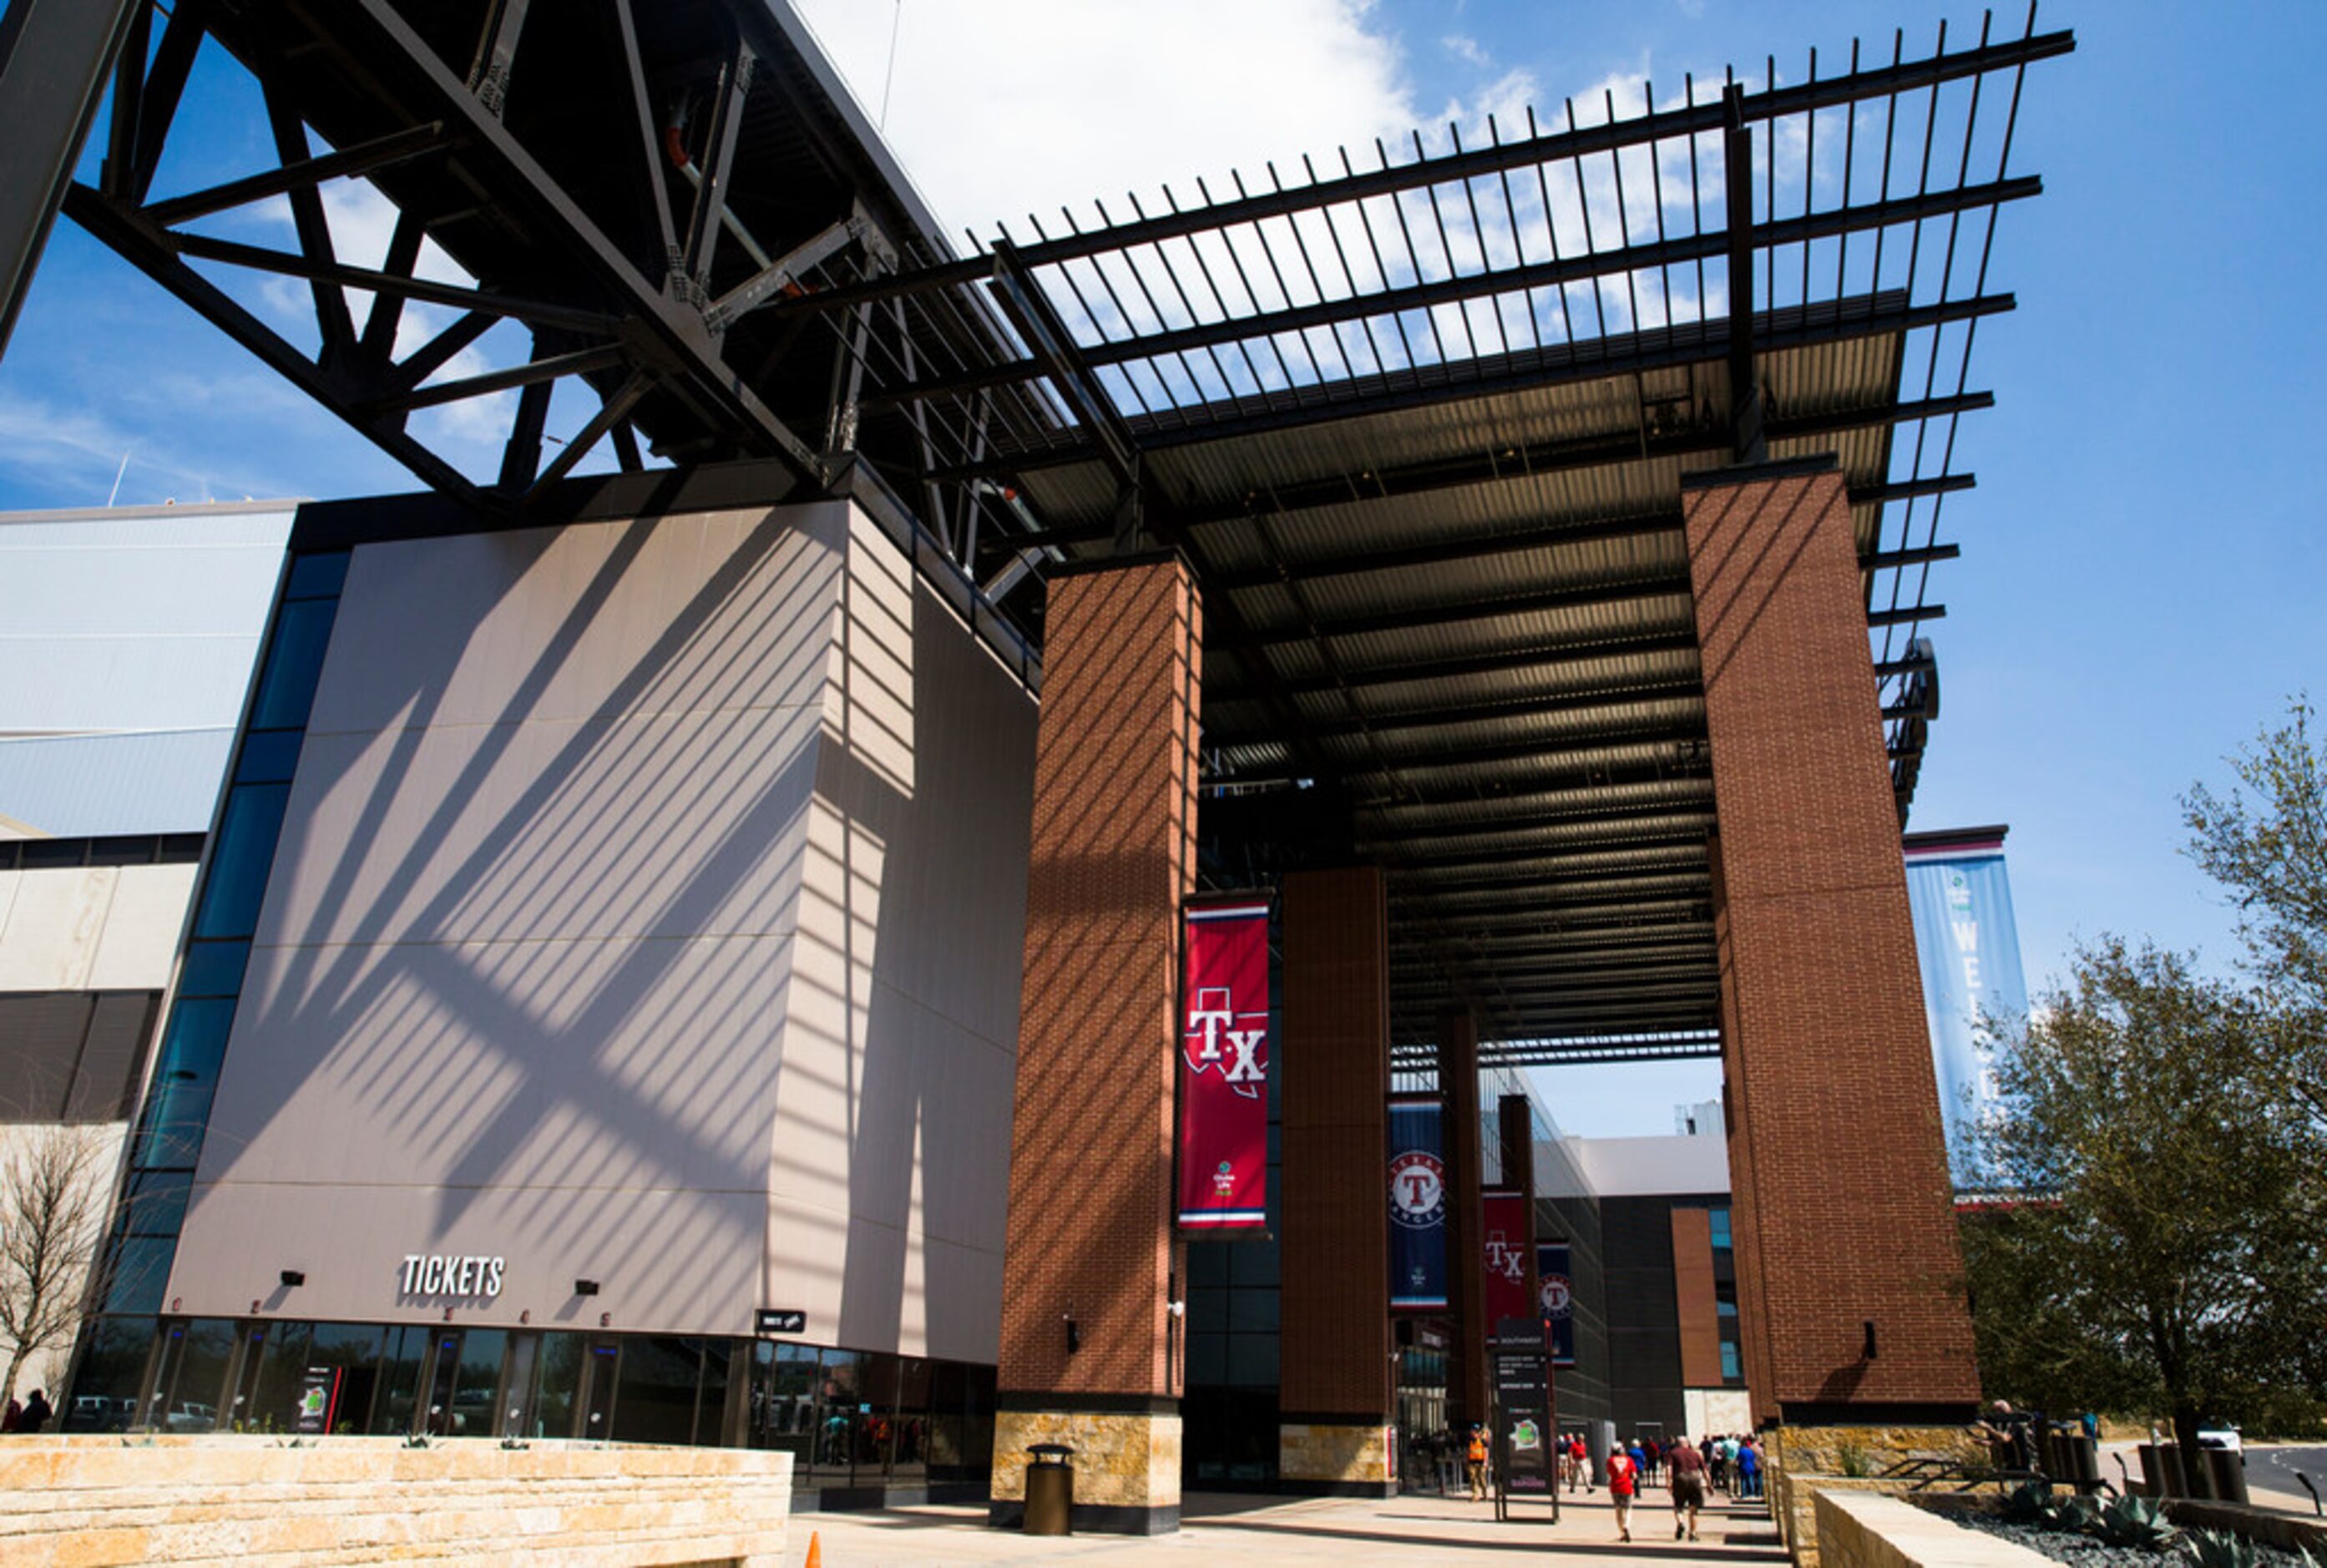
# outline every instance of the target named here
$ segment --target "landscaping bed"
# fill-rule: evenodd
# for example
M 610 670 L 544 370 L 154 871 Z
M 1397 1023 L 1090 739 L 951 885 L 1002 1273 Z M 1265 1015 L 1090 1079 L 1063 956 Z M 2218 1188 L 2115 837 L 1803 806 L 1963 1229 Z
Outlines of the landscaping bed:
M 2096 1498 L 2058 1494 L 2033 1486 L 2019 1489 L 1997 1502 L 1989 1499 L 1920 1498 L 1913 1500 L 1964 1527 L 1995 1536 L 2076 1568 L 2327 1568 L 2327 1554 L 2313 1555 L 2269 1545 L 2222 1529 L 2182 1529 L 2172 1524 L 2155 1501 L 2143 1498 Z

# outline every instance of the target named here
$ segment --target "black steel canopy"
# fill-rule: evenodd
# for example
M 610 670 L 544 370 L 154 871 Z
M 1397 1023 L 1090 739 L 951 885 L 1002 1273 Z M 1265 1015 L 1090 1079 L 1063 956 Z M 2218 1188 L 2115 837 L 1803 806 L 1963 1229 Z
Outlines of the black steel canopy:
M 1040 576 L 1053 564 L 1159 544 L 1182 551 L 1205 590 L 1206 848 L 1224 878 L 1359 857 L 1386 866 L 1392 896 L 1394 1039 L 1425 1042 L 1450 1002 L 1476 1007 L 1489 1061 L 1705 1054 L 1718 1040 L 1706 838 L 1715 817 L 1679 499 L 1683 475 L 1740 460 L 1833 456 L 1849 487 L 1902 821 L 1936 704 L 1929 570 L 1954 555 L 1941 508 L 1973 480 L 1954 467 L 1958 419 L 1993 401 L 1967 379 L 1978 323 L 2014 303 L 1987 275 L 1998 210 L 2042 190 L 2009 164 L 2024 70 L 2074 42 L 2034 29 L 1852 57 L 1843 71 L 1681 89 L 1410 146 L 1023 226 L 958 250 L 937 229 L 787 6 L 762 1 L 184 0 L 132 14 L 101 182 L 70 191 L 65 210 L 442 490 L 481 510 L 521 516 L 601 441 L 636 468 L 642 443 L 678 462 L 756 457 L 799 493 L 869 490 L 911 513 L 921 562 L 990 640 L 1041 639 Z M 209 36 L 262 86 L 281 166 L 213 191 L 155 193 L 154 174 L 192 51 Z M 498 473 L 472 476 L 411 434 L 416 408 L 517 388 L 516 424 Z M 386 264 L 352 268 L 332 256 L 318 186 L 367 177 L 400 214 Z M 236 266 L 310 280 L 316 336 L 291 342 L 215 281 Z M 287 193 L 298 247 L 268 254 L 203 229 L 216 211 Z M 453 356 L 506 322 L 527 333 L 523 362 L 456 378 Z M 586 385 L 598 413 L 544 463 L 550 387 Z M 425 238 L 472 281 L 449 285 L 419 266 Z M 401 313 L 435 310 L 420 347 L 396 349 Z

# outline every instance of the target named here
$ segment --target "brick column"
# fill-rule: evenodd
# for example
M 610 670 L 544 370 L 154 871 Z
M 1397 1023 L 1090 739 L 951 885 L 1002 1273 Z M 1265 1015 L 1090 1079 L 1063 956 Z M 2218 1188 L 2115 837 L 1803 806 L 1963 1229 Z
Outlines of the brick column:
M 1798 1423 L 1959 1422 L 1976 1408 L 1978 1387 L 1905 882 L 1846 493 L 1829 460 L 1724 471 L 1686 481 L 1684 501 L 1720 829 L 1714 856 L 1733 1185 L 1733 1218 L 1748 1377 L 1756 1418 Z
M 1182 1264 L 1171 1224 L 1180 910 L 1193 880 L 1201 605 L 1183 563 L 1153 556 L 1051 579 L 1047 611 L 1042 705 L 1039 726 L 1005 1247 L 991 1514 L 1002 1525 L 1023 1517 L 1027 1445 L 1054 1440 L 1075 1448 L 1075 1528 L 1146 1534 L 1177 1529 L 1181 1473 L 1180 1373 L 1167 1299 Z
M 1388 1011 L 1386 890 L 1380 870 L 1366 867 L 1289 874 L 1282 882 L 1282 1024 L 1279 1070 L 1282 1193 L 1279 1478 L 1284 1491 L 1387 1497 L 1396 1489 L 1387 1434 L 1392 1417 L 1386 1178 Z
M 1503 1095 L 1498 1101 L 1498 1126 L 1502 1188 L 1523 1194 L 1528 1229 L 1523 1261 L 1526 1298 L 1530 1317 L 1541 1321 L 1538 1268 L 1536 1246 L 1537 1222 L 1532 1107 L 1526 1095 Z M 1491 1322 L 1485 1327 L 1491 1339 L 1498 1326 Z
M 1443 1014 L 1438 1031 L 1438 1078 L 1445 1106 L 1448 1275 L 1451 1329 L 1447 1371 L 1447 1419 L 1460 1438 L 1472 1423 L 1486 1423 L 1491 1406 L 1483 1300 L 1481 1133 L 1478 1081 L 1476 1020 L 1466 1009 Z

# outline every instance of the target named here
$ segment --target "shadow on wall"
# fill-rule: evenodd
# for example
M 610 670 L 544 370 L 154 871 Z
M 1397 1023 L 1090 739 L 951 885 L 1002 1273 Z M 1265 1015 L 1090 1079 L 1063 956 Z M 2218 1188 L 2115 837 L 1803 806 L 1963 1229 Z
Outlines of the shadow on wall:
M 893 1338 L 906 1292 L 972 1289 L 975 1248 L 931 1243 L 922 1280 L 908 1227 L 999 1250 L 1001 1185 L 977 1191 L 977 1158 L 947 1098 L 945 1031 L 914 1026 L 951 1002 L 888 961 L 912 909 L 897 896 L 910 839 L 981 832 L 914 796 L 931 705 L 918 686 L 915 633 L 943 614 L 884 542 L 839 505 L 419 541 L 367 548 L 350 575 L 308 731 L 203 1161 L 202 1182 L 355 1189 L 342 1278 L 489 1231 L 523 1246 L 502 1302 L 734 1334 L 779 1275 L 850 1322 L 885 1316 Z M 1016 1003 L 1014 928 L 1006 1016 L 973 1007 L 968 1025 L 1002 1060 L 1004 1113 Z M 178 1270 L 202 1269 L 199 1197 Z M 608 1282 L 603 1301 L 569 1294 L 577 1271 Z M 992 724 L 975 699 L 937 722 Z M 281 1193 L 222 1223 L 240 1235 Z

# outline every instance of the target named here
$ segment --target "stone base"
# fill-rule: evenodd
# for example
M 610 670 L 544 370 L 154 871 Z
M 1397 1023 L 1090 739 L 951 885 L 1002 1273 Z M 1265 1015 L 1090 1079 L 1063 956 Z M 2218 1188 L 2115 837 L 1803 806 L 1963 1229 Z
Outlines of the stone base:
M 1914 1460 L 1930 1458 L 1959 1463 L 1985 1463 L 1987 1446 L 1961 1425 L 1868 1425 L 1777 1426 L 1765 1432 L 1765 1490 L 1780 1537 L 1799 1568 L 1818 1568 L 1819 1558 L 1816 1497 L 1821 1491 L 1902 1494 L 1919 1484 L 1919 1478 L 1885 1476 Z
M 1153 1535 L 1178 1530 L 1182 1448 L 1182 1417 L 1175 1414 L 1076 1411 L 1001 1410 L 997 1412 L 988 1522 L 1013 1528 L 1023 1520 L 1028 1448 L 1041 1442 L 1062 1443 L 1073 1451 L 1072 1527 L 1095 1533 Z
M 1287 1422 L 1279 1427 L 1279 1490 L 1304 1495 L 1386 1497 L 1395 1494 L 1390 1428 L 1383 1424 L 1354 1424 Z

